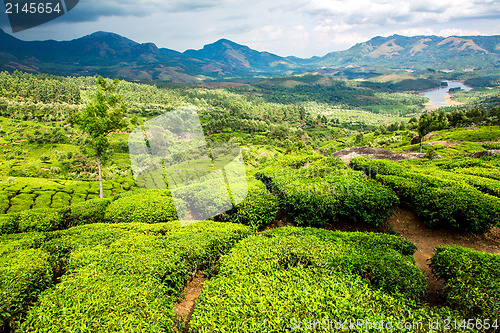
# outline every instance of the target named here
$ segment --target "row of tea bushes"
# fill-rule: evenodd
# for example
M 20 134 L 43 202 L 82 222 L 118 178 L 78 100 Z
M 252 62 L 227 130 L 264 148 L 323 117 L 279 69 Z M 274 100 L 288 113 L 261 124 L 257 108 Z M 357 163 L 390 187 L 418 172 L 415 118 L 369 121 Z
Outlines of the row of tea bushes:
M 0 234 L 36 231 L 49 231 L 60 230 L 84 224 L 99 223 L 133 223 L 137 222 L 144 223 L 157 223 L 178 220 L 177 211 L 181 214 L 180 218 L 185 216 L 185 205 L 179 199 L 176 206 L 168 190 L 139 190 L 125 193 L 112 199 L 95 199 L 59 209 L 32 209 L 13 214 L 0 215 Z
M 10 235 L 6 237 L 1 237 L 0 246 L 0 327 L 6 332 L 11 324 L 20 320 L 22 314 L 29 304 L 35 301 L 40 292 L 49 287 L 52 283 L 52 277 L 53 265 L 50 260 L 50 254 L 39 248 L 45 239 L 44 235 L 39 233 L 27 233 L 23 234 Z
M 264 184 L 254 178 L 248 178 L 248 193 L 244 200 L 238 204 L 232 209 L 215 217 L 215 220 L 239 223 L 249 226 L 255 229 L 268 225 L 274 221 L 279 208 L 278 200 L 271 192 L 267 190 Z
M 4 325 L 10 325 L 12 331 L 46 332 L 85 331 L 121 332 L 126 331 L 157 332 L 173 332 L 180 321 L 174 314 L 173 307 L 181 295 L 185 284 L 196 270 L 216 271 L 219 258 L 237 242 L 251 232 L 249 228 L 235 224 L 204 221 L 182 228 L 178 222 L 151 224 L 132 223 L 84 225 L 66 230 L 44 233 L 27 233 L 3 236 L 1 258 L 2 264 L 0 285 L 3 293 L 2 318 Z M 59 283 L 52 285 L 53 269 L 64 272 Z
M 417 214 L 421 217 L 427 225 L 459 229 L 476 233 L 482 233 L 500 224 L 500 198 L 492 194 L 496 194 L 500 187 L 496 180 L 459 173 L 453 173 L 439 167 L 439 165 L 419 164 L 413 161 L 395 162 L 384 160 L 372 160 L 362 157 L 351 160 L 351 166 L 355 169 L 364 170 L 366 174 L 394 190 L 401 200 L 413 206 Z
M 496 331 L 500 331 L 500 255 L 481 252 L 452 245 L 453 246 L 441 246 L 436 248 L 434 257 L 431 260 L 431 268 L 434 273 L 446 283 L 443 291 L 448 303 L 459 310 L 465 318 L 478 318 L 484 320 L 489 318 L 491 326 L 497 320 L 496 327 Z
M 392 190 L 367 177 L 362 172 L 349 170 L 340 159 L 313 154 L 304 155 L 296 154 L 290 154 L 272 161 L 257 174 L 258 178 L 265 183 L 268 189 L 278 197 L 280 207 L 288 212 L 294 219 L 297 224 L 303 226 L 321 226 L 326 223 L 346 219 L 377 225 L 385 220 L 389 213 L 389 209 L 398 203 L 398 198 Z
M 99 190 L 97 182 L 90 182 L 63 180 L 51 180 L 40 178 L 11 177 L 0 183 L 0 214 L 7 213 L 11 214 L 31 209 L 50 208 L 62 208 L 84 202 L 91 199 L 99 198 Z M 130 190 L 134 187 L 134 182 L 132 178 L 125 178 L 111 181 L 103 181 L 103 188 L 105 197 L 111 197 Z
M 383 332 L 402 331 L 395 326 L 399 323 L 426 322 L 456 314 L 445 307 L 438 313 L 426 308 L 419 303 L 425 295 L 426 280 L 421 271 L 415 264 L 412 254 L 416 246 L 402 238 L 382 234 L 360 233 L 345 233 L 309 228 L 283 227 L 241 240 L 222 260 L 219 275 L 206 283 L 190 322 L 191 332 L 273 332 L 308 331 L 307 326 L 317 323 L 348 323 L 344 328 L 325 326 L 331 331 L 345 331 L 356 332 L 377 331 L 368 324 L 386 322 Z M 366 325 L 349 326 L 349 321 L 356 323 L 362 319 Z M 310 331 L 320 331 L 317 326 L 308 326 Z

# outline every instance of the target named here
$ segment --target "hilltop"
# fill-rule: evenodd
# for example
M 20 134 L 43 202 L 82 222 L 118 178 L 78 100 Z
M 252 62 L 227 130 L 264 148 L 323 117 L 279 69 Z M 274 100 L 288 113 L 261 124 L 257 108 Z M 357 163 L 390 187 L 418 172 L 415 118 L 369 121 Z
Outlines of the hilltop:
M 221 39 L 198 50 L 189 50 L 181 52 L 166 48 L 159 48 L 153 43 L 139 43 L 114 33 L 106 32 L 99 32 L 69 41 L 22 41 L 0 30 L 0 70 L 12 71 L 16 69 L 37 73 L 46 73 L 58 75 L 100 75 L 131 80 L 152 81 L 197 82 L 211 80 L 226 80 L 259 78 L 310 72 L 326 72 L 342 68 L 370 66 L 391 69 L 401 69 L 416 70 L 430 68 L 434 70 L 461 71 L 482 70 L 497 71 L 500 58 L 500 36 L 455 36 L 451 37 L 423 36 L 408 37 L 397 35 L 386 37 L 376 37 L 368 41 L 357 44 L 345 51 L 333 52 L 321 57 L 303 59 L 291 56 L 284 57 L 267 52 L 258 51 L 226 39 Z

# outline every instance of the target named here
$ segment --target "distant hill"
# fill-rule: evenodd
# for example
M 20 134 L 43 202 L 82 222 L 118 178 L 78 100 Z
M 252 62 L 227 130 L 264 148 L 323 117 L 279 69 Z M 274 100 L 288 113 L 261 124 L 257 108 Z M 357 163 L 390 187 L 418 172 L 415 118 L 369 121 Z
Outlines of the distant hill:
M 342 67 L 355 65 L 360 66 L 379 66 L 395 68 L 420 69 L 429 67 L 437 70 L 474 68 L 478 69 L 491 68 L 495 67 L 500 68 L 500 36 L 480 36 L 452 37 L 422 36 L 408 37 L 397 35 L 387 37 L 376 37 L 366 42 L 357 44 L 348 50 L 330 53 L 314 62 L 318 66 L 338 66 Z
M 198 82 L 204 80 L 262 77 L 268 77 L 341 67 L 362 66 L 414 69 L 430 68 L 437 69 L 487 69 L 492 68 L 500 69 L 500 36 L 441 37 L 433 36 L 408 37 L 396 35 L 388 37 L 376 37 L 364 43 L 360 43 L 345 51 L 333 52 L 321 57 L 306 59 L 291 57 L 282 57 L 266 52 L 261 52 L 225 39 L 206 45 L 200 50 L 188 50 L 183 53 L 165 48 L 159 48 L 153 43 L 138 43 L 117 34 L 106 32 L 99 32 L 69 41 L 22 41 L 0 30 L 0 70 L 18 70 L 64 75 L 99 75 L 122 78 L 130 80 L 189 82 Z

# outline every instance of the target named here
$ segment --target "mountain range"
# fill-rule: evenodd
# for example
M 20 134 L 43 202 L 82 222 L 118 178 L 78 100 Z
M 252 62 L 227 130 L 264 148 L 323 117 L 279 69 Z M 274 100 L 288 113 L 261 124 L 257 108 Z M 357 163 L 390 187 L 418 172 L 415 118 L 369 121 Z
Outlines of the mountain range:
M 189 50 L 181 52 L 165 48 L 159 48 L 153 43 L 139 43 L 114 33 L 99 32 L 69 41 L 22 41 L 0 30 L 0 70 L 17 70 L 63 75 L 99 75 L 124 79 L 150 81 L 199 82 L 203 80 L 228 80 L 240 78 L 258 78 L 352 67 L 374 67 L 406 69 L 418 69 L 431 68 L 437 70 L 500 69 L 500 36 L 472 36 L 458 37 L 418 36 L 410 37 L 395 35 L 388 37 L 376 37 L 366 42 L 357 44 L 347 50 L 330 53 L 324 56 L 305 59 L 294 57 L 283 57 L 267 52 L 261 52 L 225 39 L 221 39 L 198 50 Z

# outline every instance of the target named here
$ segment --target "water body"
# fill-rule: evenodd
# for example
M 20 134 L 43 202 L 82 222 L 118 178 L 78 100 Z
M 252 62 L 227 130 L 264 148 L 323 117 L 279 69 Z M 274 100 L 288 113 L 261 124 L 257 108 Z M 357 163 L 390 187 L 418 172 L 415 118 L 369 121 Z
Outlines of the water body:
M 438 108 L 444 106 L 449 106 L 449 100 L 450 99 L 446 98 L 450 96 L 448 92 L 449 88 L 455 88 L 459 87 L 465 91 L 469 91 L 473 89 L 465 85 L 461 82 L 457 81 L 442 81 L 448 83 L 448 86 L 436 89 L 431 90 L 423 93 L 421 95 L 430 99 L 431 106 L 427 107 L 431 109 Z

